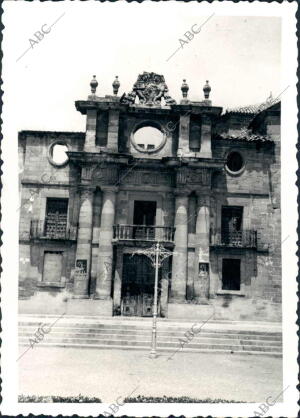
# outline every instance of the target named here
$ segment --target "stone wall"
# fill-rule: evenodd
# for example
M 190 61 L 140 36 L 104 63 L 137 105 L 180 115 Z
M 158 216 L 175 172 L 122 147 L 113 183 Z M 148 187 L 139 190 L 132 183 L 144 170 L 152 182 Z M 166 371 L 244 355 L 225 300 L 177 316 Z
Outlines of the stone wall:
M 20 272 L 19 295 L 23 312 L 36 310 L 48 308 L 49 312 L 60 312 L 67 294 L 71 298 L 71 290 L 73 286 L 71 273 L 75 262 L 76 243 L 68 241 L 54 241 L 48 240 L 30 241 L 30 229 L 31 221 L 43 222 L 46 214 L 46 201 L 48 197 L 65 198 L 69 199 L 68 208 L 68 215 L 69 225 L 75 228 L 78 220 L 78 200 L 76 190 L 74 186 L 80 173 L 68 164 L 59 168 L 49 161 L 49 147 L 58 140 L 66 143 L 70 151 L 79 151 L 83 149 L 84 133 L 56 132 L 20 132 L 19 140 L 20 182 L 22 186 L 21 201 L 19 211 L 20 220 L 19 227 L 20 238 L 19 267 Z M 62 277 L 61 286 L 44 286 L 42 281 L 43 269 L 44 251 L 63 251 Z
M 220 230 L 222 206 L 243 206 L 243 230 L 258 230 L 258 250 L 209 247 L 210 278 L 207 303 L 215 309 L 216 319 L 243 320 L 276 320 L 280 319 L 281 283 L 280 178 L 280 121 L 277 112 L 267 111 L 253 123 L 253 129 L 265 135 L 269 135 L 273 142 L 262 143 L 223 139 L 216 135 L 224 132 L 236 134 L 246 127 L 252 119 L 248 116 L 224 115 L 213 128 L 214 135 L 211 144 L 213 159 L 225 159 L 230 151 L 237 151 L 242 154 L 245 164 L 243 171 L 236 176 L 223 169 L 218 169 L 213 173 L 211 186 L 192 183 L 190 176 L 182 187 L 180 199 L 188 199 L 185 207 L 187 219 L 187 272 L 185 302 L 173 303 L 169 310 L 170 317 L 186 317 L 208 312 L 208 308 L 203 307 L 195 296 L 195 287 L 198 276 L 199 252 L 196 232 L 197 208 L 202 191 L 208 199 L 208 223 L 211 231 Z M 81 202 L 77 187 L 80 182 L 80 169 L 71 164 L 60 167 L 54 166 L 49 160 L 49 146 L 56 140 L 64 140 L 71 151 L 83 151 L 85 133 L 26 132 L 20 134 L 19 159 L 21 163 L 22 200 L 20 211 L 20 297 L 23 312 L 63 312 L 67 302 L 73 297 L 74 269 L 77 243 L 75 239 L 63 241 L 46 240 L 29 242 L 30 220 L 44 220 L 47 197 L 69 198 L 68 214 L 69 226 L 77 227 Z M 151 169 L 137 168 L 129 173 L 116 189 L 115 219 L 110 221 L 119 224 L 133 224 L 133 200 L 157 200 L 157 225 L 174 226 L 175 216 L 175 177 L 154 167 Z M 95 148 L 91 140 L 91 151 L 103 151 L 108 144 L 109 151 L 131 153 L 134 157 L 159 159 L 177 155 L 179 128 L 167 133 L 166 146 L 155 154 L 143 155 L 136 152 L 130 141 L 130 132 L 147 118 L 143 113 L 118 116 L 118 112 L 109 110 L 90 118 L 87 128 L 91 139 L 95 127 Z M 87 237 L 86 248 L 91 248 L 91 264 L 89 294 L 94 294 L 98 270 L 103 192 L 98 186 L 92 193 L 92 243 Z M 63 252 L 62 286 L 46 286 L 42 284 L 43 262 L 43 253 L 52 250 Z M 241 258 L 241 293 L 222 291 L 222 258 Z M 189 121 L 189 142 L 183 143 L 195 152 L 201 152 L 201 119 L 194 116 Z M 156 115 L 155 121 L 164 128 L 170 119 L 162 115 Z M 206 150 L 203 157 L 210 158 L 210 151 Z M 116 251 L 111 254 L 116 266 Z M 178 278 L 178 285 L 182 293 L 182 287 Z M 174 168 L 174 173 L 181 171 Z M 206 130 L 206 136 L 211 134 Z

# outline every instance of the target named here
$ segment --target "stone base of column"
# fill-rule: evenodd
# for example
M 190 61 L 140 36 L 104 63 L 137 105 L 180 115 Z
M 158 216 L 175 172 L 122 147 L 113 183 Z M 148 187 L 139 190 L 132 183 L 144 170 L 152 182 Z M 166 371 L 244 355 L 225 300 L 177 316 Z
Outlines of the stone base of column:
M 87 298 L 87 299 L 89 298 L 88 289 L 88 281 L 86 280 L 79 280 L 75 278 L 74 281 L 73 289 L 73 293 L 72 298 L 80 298 L 78 299 Z

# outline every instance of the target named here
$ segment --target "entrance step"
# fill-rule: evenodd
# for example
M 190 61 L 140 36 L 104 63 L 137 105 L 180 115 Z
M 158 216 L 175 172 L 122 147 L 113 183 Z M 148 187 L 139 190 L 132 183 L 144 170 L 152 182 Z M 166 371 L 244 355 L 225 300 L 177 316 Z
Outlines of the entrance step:
M 89 320 L 85 322 L 81 319 L 64 317 L 49 328 L 54 321 L 52 317 L 21 318 L 19 324 L 19 344 L 23 346 L 30 346 L 29 339 L 34 339 L 34 334 L 42 324 L 48 324 L 44 329 L 48 331 L 37 345 L 41 346 L 74 347 L 108 349 L 123 349 L 150 350 L 152 329 L 151 320 L 145 323 L 144 319 L 137 320 L 133 323 L 120 321 L 116 318 L 105 320 Z M 245 324 L 241 323 L 230 324 L 214 323 L 194 326 L 195 334 L 187 339 L 184 334 L 191 331 L 194 323 L 170 322 L 158 322 L 157 345 L 158 351 L 171 353 L 176 351 L 195 352 L 218 352 L 252 354 L 260 354 L 278 356 L 282 356 L 282 336 L 278 326 L 259 326 L 260 330 L 255 330 L 254 325 L 245 330 Z

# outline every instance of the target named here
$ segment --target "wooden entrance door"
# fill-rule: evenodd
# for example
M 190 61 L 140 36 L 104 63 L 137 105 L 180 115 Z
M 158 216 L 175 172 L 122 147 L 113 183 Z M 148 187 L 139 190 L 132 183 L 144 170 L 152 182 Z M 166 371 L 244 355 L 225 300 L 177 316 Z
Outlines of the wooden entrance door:
M 124 255 L 123 262 L 123 271 L 121 297 L 121 307 L 122 315 L 129 316 L 152 316 L 154 288 L 154 268 L 151 264 L 150 260 L 145 256 L 141 255 Z

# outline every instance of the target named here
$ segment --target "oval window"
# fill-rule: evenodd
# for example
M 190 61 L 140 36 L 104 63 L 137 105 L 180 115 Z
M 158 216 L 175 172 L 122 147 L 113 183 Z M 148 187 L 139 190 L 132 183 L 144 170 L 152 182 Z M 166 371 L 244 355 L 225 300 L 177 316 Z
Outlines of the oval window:
M 164 141 L 164 134 L 157 128 L 150 126 L 146 126 L 136 130 L 136 131 L 133 135 L 134 144 L 137 149 L 142 152 L 152 152 L 157 150 L 163 145 Z
M 52 163 L 58 166 L 64 165 L 69 159 L 66 153 L 67 151 L 68 153 L 68 146 L 64 143 L 60 143 L 58 142 L 53 144 L 50 148 L 50 158 Z
M 226 167 L 230 172 L 234 173 L 238 173 L 243 169 L 244 165 L 243 156 L 242 158 L 241 154 L 235 151 L 233 152 L 232 152 L 228 155 L 226 163 Z

